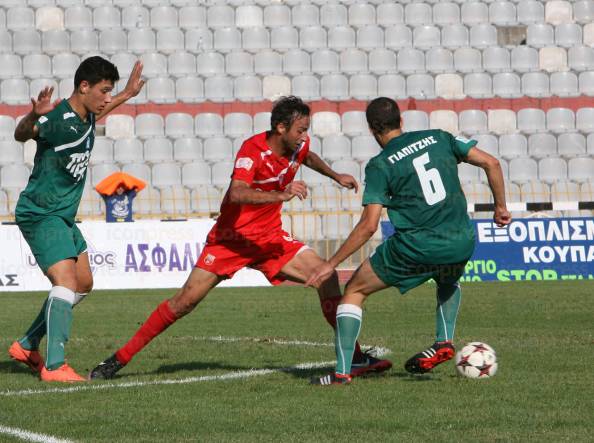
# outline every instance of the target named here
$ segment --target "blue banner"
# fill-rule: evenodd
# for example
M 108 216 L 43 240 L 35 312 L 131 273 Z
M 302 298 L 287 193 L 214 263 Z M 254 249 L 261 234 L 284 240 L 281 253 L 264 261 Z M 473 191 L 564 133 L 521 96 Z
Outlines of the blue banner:
M 594 218 L 515 219 L 508 227 L 499 228 L 490 220 L 472 220 L 476 234 L 476 244 L 474 254 L 467 264 L 462 281 L 508 281 L 531 280 L 561 280 L 594 279 Z M 382 222 L 381 226 L 384 239 L 393 234 L 395 228 L 388 222 Z

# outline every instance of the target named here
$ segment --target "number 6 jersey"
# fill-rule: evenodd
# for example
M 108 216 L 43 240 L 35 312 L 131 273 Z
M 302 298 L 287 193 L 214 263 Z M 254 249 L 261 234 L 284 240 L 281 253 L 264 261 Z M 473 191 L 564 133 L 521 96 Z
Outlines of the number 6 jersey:
M 363 205 L 372 204 L 380 204 L 388 209 L 388 216 L 396 231 L 396 235 L 403 252 L 418 263 L 450 263 L 458 257 L 466 254 L 470 255 L 474 246 L 474 232 L 467 213 L 467 203 L 459 181 L 457 165 L 466 158 L 470 149 L 476 145 L 476 141 L 454 136 L 442 130 L 426 130 L 404 133 L 392 139 L 378 155 L 371 159 L 365 169 L 365 189 L 363 197 Z

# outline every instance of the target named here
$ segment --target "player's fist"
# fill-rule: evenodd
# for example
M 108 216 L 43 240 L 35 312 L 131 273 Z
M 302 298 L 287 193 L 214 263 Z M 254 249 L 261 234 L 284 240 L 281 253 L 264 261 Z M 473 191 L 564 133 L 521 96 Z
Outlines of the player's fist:
M 348 174 L 337 174 L 335 181 L 338 183 L 342 186 L 348 189 L 354 189 L 357 194 L 358 190 L 358 183 L 354 177 Z
M 494 217 L 494 222 L 498 225 L 496 226 L 502 227 L 510 224 L 512 219 L 510 212 L 505 208 L 495 208 Z
M 300 200 L 304 200 L 307 197 L 308 193 L 307 187 L 304 181 L 293 181 L 288 185 L 282 193 L 282 201 L 288 201 L 297 196 Z

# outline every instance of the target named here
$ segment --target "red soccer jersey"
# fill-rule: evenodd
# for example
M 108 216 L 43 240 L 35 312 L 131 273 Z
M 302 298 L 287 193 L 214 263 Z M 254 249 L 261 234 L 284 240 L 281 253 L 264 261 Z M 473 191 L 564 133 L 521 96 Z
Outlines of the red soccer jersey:
M 305 159 L 309 151 L 309 138 L 290 158 L 280 157 L 273 153 L 266 141 L 266 131 L 244 141 L 237 155 L 231 179 L 244 181 L 249 184 L 252 189 L 269 192 L 273 191 L 282 192 L 293 180 L 299 167 Z M 231 203 L 227 192 L 221 205 L 220 215 L 208 236 L 208 242 L 229 241 L 245 239 L 255 240 L 268 234 L 276 232 L 282 229 L 281 214 L 282 202 L 256 205 Z

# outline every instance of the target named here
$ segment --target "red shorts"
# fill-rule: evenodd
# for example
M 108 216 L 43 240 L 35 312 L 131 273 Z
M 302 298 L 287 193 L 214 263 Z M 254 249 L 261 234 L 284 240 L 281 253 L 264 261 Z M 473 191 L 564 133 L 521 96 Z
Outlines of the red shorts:
M 196 264 L 197 267 L 225 278 L 231 278 L 236 272 L 245 267 L 249 267 L 261 271 L 273 285 L 280 284 L 286 279 L 278 275 L 283 266 L 301 251 L 310 248 L 299 241 L 294 239 L 286 231 L 279 231 L 265 238 L 249 242 L 245 240 L 239 241 L 224 241 L 209 243 L 207 242 Z

